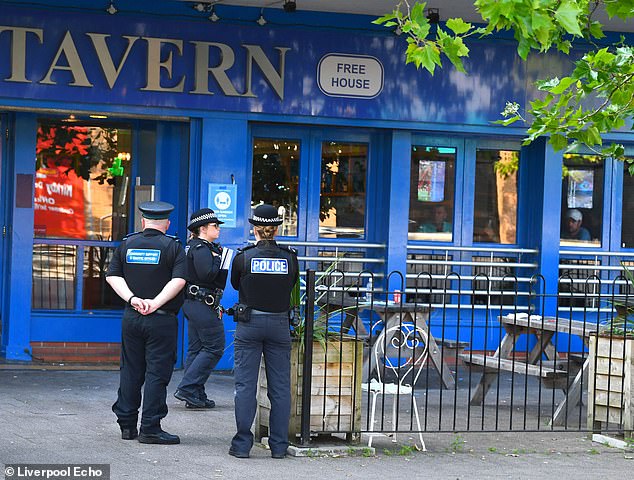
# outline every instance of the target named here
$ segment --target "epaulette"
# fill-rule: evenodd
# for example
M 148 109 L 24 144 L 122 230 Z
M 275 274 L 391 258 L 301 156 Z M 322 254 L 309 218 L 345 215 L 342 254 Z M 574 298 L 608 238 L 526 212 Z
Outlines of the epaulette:
M 141 231 L 137 231 L 139 232 L 134 232 L 127 235 L 122 238 L 122 241 L 126 240 L 131 237 L 137 235 L 141 234 L 143 232 Z
M 238 248 L 238 252 L 241 253 L 245 251 L 256 247 L 256 245 L 255 244 L 251 244 L 241 248 Z
M 278 243 L 278 246 L 282 249 L 286 250 L 296 255 L 298 254 L 297 250 L 287 245 L 279 245 Z
M 179 243 L 181 243 L 181 241 L 179 237 L 173 235 L 165 234 L 165 236 L 174 240 Z

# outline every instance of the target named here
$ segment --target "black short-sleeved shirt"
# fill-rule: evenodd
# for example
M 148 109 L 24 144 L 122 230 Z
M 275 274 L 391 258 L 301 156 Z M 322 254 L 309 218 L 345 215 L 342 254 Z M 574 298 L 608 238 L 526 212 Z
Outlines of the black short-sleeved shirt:
M 251 308 L 267 312 L 282 312 L 290 310 L 290 300 L 291 292 L 299 277 L 299 267 L 296 253 L 292 249 L 277 245 L 275 241 L 269 241 L 261 240 L 254 246 L 247 247 L 237 254 L 233 261 L 231 275 L 232 286 L 239 291 L 239 301 Z
M 187 260 L 187 282 L 204 288 L 224 290 L 228 274 L 228 270 L 220 270 L 222 248 L 218 245 L 199 238 L 192 238 L 188 243 L 186 250 Z
M 141 232 L 126 237 L 116 249 L 107 272 L 107 276 L 114 276 L 123 277 L 135 296 L 150 299 L 158 295 L 169 281 L 174 278 L 186 279 L 186 259 L 184 250 L 178 239 L 166 235 L 155 229 L 148 228 Z M 160 308 L 164 310 L 175 313 L 181 308 L 184 298 L 183 291 Z

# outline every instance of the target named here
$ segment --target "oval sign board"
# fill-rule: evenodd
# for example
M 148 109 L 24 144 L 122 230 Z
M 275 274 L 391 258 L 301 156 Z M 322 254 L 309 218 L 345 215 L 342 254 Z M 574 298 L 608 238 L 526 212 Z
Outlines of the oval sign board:
M 330 53 L 321 58 L 318 67 L 318 84 L 323 93 L 329 96 L 363 98 L 373 98 L 379 95 L 383 87 L 383 66 L 377 58 L 363 55 L 344 55 Z

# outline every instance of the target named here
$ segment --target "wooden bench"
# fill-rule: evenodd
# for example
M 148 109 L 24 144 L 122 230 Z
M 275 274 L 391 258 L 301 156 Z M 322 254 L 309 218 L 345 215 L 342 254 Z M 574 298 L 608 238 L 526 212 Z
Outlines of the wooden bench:
M 443 351 L 442 355 L 445 362 L 449 364 L 456 365 L 464 365 L 460 356 L 464 351 L 470 344 L 469 342 L 456 340 L 452 339 L 442 339 L 436 338 L 436 344 L 441 347 Z
M 481 367 L 486 373 L 498 373 L 501 371 L 506 371 L 518 374 L 540 377 L 545 388 L 562 389 L 566 390 L 571 384 L 579 368 L 572 368 L 569 372 L 566 368 L 568 362 L 565 358 L 556 361 L 548 360 L 544 360 L 540 363 L 534 364 L 529 364 L 521 360 L 516 360 L 491 356 L 487 356 L 480 354 L 463 354 L 458 355 L 465 365 L 475 367 Z

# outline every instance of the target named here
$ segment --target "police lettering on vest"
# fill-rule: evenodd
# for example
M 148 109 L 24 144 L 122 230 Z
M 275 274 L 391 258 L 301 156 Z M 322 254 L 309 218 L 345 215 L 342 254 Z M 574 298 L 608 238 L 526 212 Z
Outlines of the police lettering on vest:
M 284 275 L 288 274 L 288 262 L 286 259 L 272 258 L 251 258 L 251 273 L 258 274 L 275 274 Z

